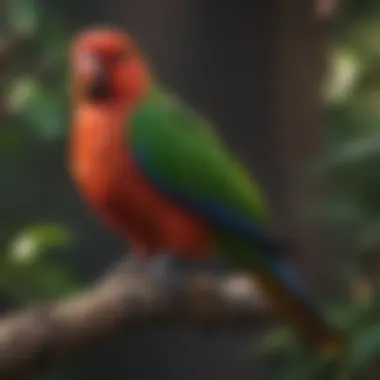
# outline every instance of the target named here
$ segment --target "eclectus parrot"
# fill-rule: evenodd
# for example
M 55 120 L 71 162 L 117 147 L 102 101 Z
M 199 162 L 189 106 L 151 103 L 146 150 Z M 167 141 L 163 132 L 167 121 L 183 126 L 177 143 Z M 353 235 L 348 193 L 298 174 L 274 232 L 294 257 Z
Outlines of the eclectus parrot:
M 229 151 L 217 134 L 212 125 L 164 89 L 155 78 L 146 59 L 128 34 L 112 29 L 95 29 L 83 33 L 74 40 L 71 57 L 73 115 L 70 150 L 70 168 L 72 176 L 88 204 L 108 226 L 126 240 L 137 254 L 153 257 L 161 252 L 172 252 L 185 258 L 200 258 L 215 254 L 223 256 L 251 272 L 282 317 L 296 328 L 303 339 L 325 353 L 334 354 L 341 349 L 341 335 L 324 322 L 309 301 L 304 287 L 270 237 L 270 217 L 265 198 L 254 179 Z

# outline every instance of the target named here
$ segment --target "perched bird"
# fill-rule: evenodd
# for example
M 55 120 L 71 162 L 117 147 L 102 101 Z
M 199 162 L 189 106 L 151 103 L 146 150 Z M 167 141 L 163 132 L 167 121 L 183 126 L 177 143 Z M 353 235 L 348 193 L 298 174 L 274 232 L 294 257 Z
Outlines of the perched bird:
M 137 254 L 152 258 L 165 251 L 186 258 L 201 258 L 210 255 L 220 255 L 251 271 L 281 316 L 294 326 L 304 340 L 326 353 L 338 351 L 341 346 L 340 334 L 326 324 L 309 302 L 304 286 L 269 236 L 270 216 L 266 200 L 254 179 L 229 151 L 213 129 L 212 125 L 164 89 L 155 78 L 146 59 L 128 34 L 112 29 L 95 29 L 83 33 L 74 40 L 71 54 L 73 115 L 70 144 L 70 172 L 83 197 L 89 205 L 107 225 L 125 239 Z

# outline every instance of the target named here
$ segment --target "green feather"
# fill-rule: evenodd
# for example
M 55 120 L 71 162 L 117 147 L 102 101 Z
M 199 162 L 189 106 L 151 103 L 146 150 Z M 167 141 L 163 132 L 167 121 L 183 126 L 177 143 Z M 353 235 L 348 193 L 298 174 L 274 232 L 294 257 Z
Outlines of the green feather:
M 197 114 L 172 96 L 161 90 L 154 88 L 141 104 L 134 114 L 132 120 L 132 148 L 137 151 L 149 153 L 149 170 L 174 184 L 177 189 L 203 199 L 211 199 L 240 215 L 250 219 L 253 223 L 266 224 L 269 218 L 269 211 L 263 193 L 255 181 L 244 168 L 227 149 L 210 124 Z

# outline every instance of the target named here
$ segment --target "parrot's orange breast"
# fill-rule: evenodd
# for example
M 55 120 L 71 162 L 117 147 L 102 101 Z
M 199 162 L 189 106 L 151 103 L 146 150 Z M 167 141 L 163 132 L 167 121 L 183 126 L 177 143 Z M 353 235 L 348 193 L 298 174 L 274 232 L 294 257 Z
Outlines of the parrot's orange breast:
M 87 106 L 77 110 L 74 115 L 74 126 L 71 138 L 70 169 L 73 178 L 87 202 L 106 222 L 112 228 L 128 241 L 136 250 L 147 255 L 162 250 L 168 250 L 188 256 L 199 256 L 212 251 L 211 236 L 210 230 L 206 224 L 194 214 L 186 211 L 159 192 L 144 179 L 128 148 L 128 128 L 125 128 L 126 112 L 118 112 L 105 108 L 98 108 Z

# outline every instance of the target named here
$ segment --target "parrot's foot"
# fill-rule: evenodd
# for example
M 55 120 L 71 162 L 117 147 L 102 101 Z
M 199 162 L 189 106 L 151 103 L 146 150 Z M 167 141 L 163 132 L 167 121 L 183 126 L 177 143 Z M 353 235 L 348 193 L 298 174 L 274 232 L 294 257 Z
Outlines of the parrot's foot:
M 165 298 L 172 300 L 178 296 L 182 289 L 182 283 L 180 273 L 172 256 L 168 254 L 157 254 L 153 257 L 155 258 L 143 257 L 140 255 L 130 255 L 122 257 L 119 261 L 114 264 L 103 274 L 102 279 L 107 282 L 109 278 L 130 273 L 137 276 L 143 276 L 147 275 L 157 287 L 164 297 Z
M 155 282 L 162 290 L 163 294 L 167 297 L 171 299 L 177 297 L 177 296 L 181 289 L 181 285 L 180 276 L 176 267 L 175 262 L 171 255 L 167 254 L 160 254 L 158 257 L 151 260 L 149 270 Z
M 162 282 L 166 281 L 170 276 L 174 266 L 173 259 L 167 254 L 159 254 L 161 255 L 150 260 L 149 265 L 150 263 L 150 268 L 149 268 L 152 275 L 157 281 Z

